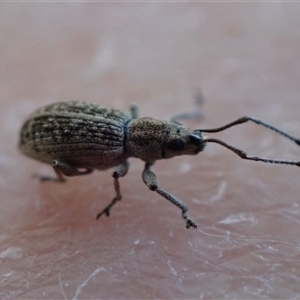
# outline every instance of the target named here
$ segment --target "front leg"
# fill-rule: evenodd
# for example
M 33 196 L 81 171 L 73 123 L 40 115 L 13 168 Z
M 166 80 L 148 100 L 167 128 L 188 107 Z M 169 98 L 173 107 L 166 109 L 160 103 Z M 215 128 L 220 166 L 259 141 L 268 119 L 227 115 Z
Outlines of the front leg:
M 88 168 L 84 171 L 80 171 L 76 168 L 66 163 L 64 163 L 58 160 L 54 160 L 52 164 L 52 166 L 54 170 L 57 175 L 57 178 L 54 178 L 46 176 L 34 174 L 34 177 L 39 177 L 39 178 L 42 182 L 47 181 L 61 182 L 65 182 L 67 180 L 62 176 L 77 176 L 89 174 L 94 170 Z
M 166 191 L 158 187 L 156 180 L 156 175 L 150 170 L 151 164 L 147 163 L 146 162 L 144 170 L 142 174 L 142 178 L 144 182 L 148 187 L 151 191 L 155 191 L 163 197 L 171 202 L 181 209 L 182 213 L 182 218 L 185 220 L 186 224 L 186 228 L 191 228 L 189 227 L 197 228 L 196 222 L 195 224 L 194 221 L 188 217 L 187 212 L 188 208 L 186 204 L 174 196 L 170 194 Z
M 119 178 L 122 177 L 124 177 L 127 173 L 129 168 L 129 164 L 126 160 L 125 162 L 119 165 L 113 170 L 112 175 L 114 179 L 114 187 L 116 192 L 116 196 L 115 197 L 108 206 L 101 211 L 97 216 L 96 218 L 98 219 L 104 214 L 107 216 L 109 216 L 111 207 L 116 204 L 116 202 L 121 200 L 122 198 L 122 196 L 120 190 Z

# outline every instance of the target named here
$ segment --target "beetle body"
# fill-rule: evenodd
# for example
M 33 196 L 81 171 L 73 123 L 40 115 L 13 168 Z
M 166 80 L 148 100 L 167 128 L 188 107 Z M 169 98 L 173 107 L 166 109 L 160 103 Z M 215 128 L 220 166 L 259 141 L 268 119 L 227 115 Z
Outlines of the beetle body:
M 195 155 L 202 151 L 208 142 L 217 143 L 225 147 L 244 159 L 271 163 L 286 164 L 300 166 L 300 162 L 284 160 L 276 160 L 253 156 L 249 156 L 243 151 L 217 139 L 201 137 L 203 132 L 218 132 L 233 126 L 250 121 L 270 129 L 278 133 L 300 145 L 300 140 L 296 139 L 275 127 L 256 119 L 249 117 L 244 117 L 216 129 L 202 129 L 192 130 L 174 121 L 163 121 L 152 118 L 137 118 L 137 110 L 133 106 L 130 112 L 125 112 L 90 103 L 75 101 L 70 101 L 49 105 L 34 112 L 23 125 L 20 136 L 19 148 L 24 154 L 32 158 L 48 164 L 52 164 L 53 168 L 57 175 L 56 179 L 43 176 L 39 176 L 42 181 L 50 180 L 62 182 L 66 180 L 63 176 L 73 176 L 89 174 L 95 169 L 102 170 L 114 167 L 112 174 L 116 195 L 109 205 L 97 215 L 97 219 L 103 214 L 109 216 L 111 207 L 122 198 L 120 189 L 119 178 L 125 176 L 129 170 L 128 158 L 135 157 L 145 161 L 145 166 L 142 175 L 142 179 L 149 189 L 156 192 L 180 208 L 187 228 L 198 226 L 188 217 L 186 204 L 158 186 L 155 175 L 150 169 L 151 165 L 157 160 L 170 158 L 181 155 Z M 181 115 L 186 119 L 187 114 Z
M 89 168 L 103 170 L 116 166 L 128 158 L 124 153 L 124 146 L 126 126 L 131 119 L 130 114 L 113 109 L 109 109 L 101 106 L 75 101 L 65 102 L 57 103 L 38 110 L 30 116 L 24 125 L 21 131 L 20 148 L 23 153 L 33 158 L 46 163 L 52 164 L 53 160 L 58 160 L 71 165 L 77 168 Z
M 130 157 L 137 157 L 146 162 L 151 163 L 157 160 L 185 154 L 197 154 L 199 148 L 189 137 L 196 134 L 182 125 L 172 122 L 162 121 L 151 118 L 134 119 L 130 113 L 93 104 L 76 101 L 71 101 L 53 104 L 38 110 L 29 117 L 21 130 L 20 147 L 21 151 L 28 156 L 51 165 L 54 159 L 69 164 L 76 168 L 83 168 L 103 170 L 116 166 L 125 161 Z M 174 148 L 170 142 L 178 139 L 179 146 Z M 200 139 L 202 133 L 197 133 Z

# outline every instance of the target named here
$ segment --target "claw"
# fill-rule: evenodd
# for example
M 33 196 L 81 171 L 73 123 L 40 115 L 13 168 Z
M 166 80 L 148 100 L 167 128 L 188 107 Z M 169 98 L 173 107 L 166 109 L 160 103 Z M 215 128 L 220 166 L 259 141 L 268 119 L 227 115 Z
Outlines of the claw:
M 192 227 L 196 229 L 197 228 L 197 224 L 192 221 L 191 219 L 187 219 L 186 222 L 186 227 L 188 230 L 191 226 Z

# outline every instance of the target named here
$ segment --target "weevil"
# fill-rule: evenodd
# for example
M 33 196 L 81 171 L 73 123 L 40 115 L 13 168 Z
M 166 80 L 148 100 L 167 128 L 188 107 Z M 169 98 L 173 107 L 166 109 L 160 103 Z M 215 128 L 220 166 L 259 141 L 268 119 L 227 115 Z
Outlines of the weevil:
M 40 176 L 41 181 L 51 180 L 61 182 L 65 181 L 65 176 L 74 176 L 90 174 L 94 170 L 105 170 L 114 167 L 112 174 L 116 196 L 97 216 L 97 220 L 104 214 L 109 217 L 111 208 L 122 198 L 120 188 L 119 179 L 127 174 L 129 167 L 128 158 L 135 157 L 145 162 L 142 178 L 147 187 L 152 191 L 154 191 L 178 207 L 186 224 L 186 228 L 197 228 L 196 224 L 187 214 L 188 208 L 186 204 L 175 196 L 159 187 L 156 180 L 156 175 L 151 171 L 151 167 L 157 160 L 166 159 L 182 155 L 196 155 L 204 150 L 208 143 L 216 143 L 232 151 L 243 159 L 269 163 L 293 165 L 300 167 L 300 162 L 288 160 L 271 159 L 248 155 L 243 151 L 228 144 L 218 139 L 204 137 L 202 133 L 215 133 L 249 121 L 268 128 L 300 145 L 300 139 L 295 138 L 273 126 L 255 118 L 249 117 L 243 117 L 221 127 L 210 129 L 190 129 L 178 123 L 176 118 L 170 121 L 164 121 L 147 117 L 138 119 L 137 107 L 133 106 L 126 112 L 95 104 L 77 101 L 55 103 L 42 108 L 33 113 L 24 124 L 21 130 L 19 148 L 25 155 L 45 163 L 51 164 L 58 178 L 52 178 L 44 176 Z

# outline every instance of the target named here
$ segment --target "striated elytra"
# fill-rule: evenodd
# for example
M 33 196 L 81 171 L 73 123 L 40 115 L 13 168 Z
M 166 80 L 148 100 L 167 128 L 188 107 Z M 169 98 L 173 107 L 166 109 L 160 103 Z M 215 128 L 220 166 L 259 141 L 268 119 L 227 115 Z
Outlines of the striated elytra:
M 132 106 L 129 112 L 125 112 L 90 103 L 75 101 L 69 101 L 52 104 L 42 108 L 31 114 L 21 129 L 19 148 L 24 154 L 32 158 L 51 165 L 56 173 L 58 178 L 52 178 L 44 176 L 40 176 L 41 181 L 65 181 L 65 176 L 73 176 L 89 174 L 95 169 L 100 170 L 114 168 L 112 173 L 116 195 L 109 205 L 97 215 L 97 220 L 103 214 L 109 216 L 111 207 L 122 198 L 120 190 L 119 178 L 125 176 L 129 170 L 128 158 L 135 157 L 144 161 L 145 165 L 142 175 L 142 179 L 149 189 L 156 192 L 180 208 L 187 227 L 197 228 L 196 224 L 187 214 L 187 205 L 176 197 L 159 187 L 156 181 L 156 176 L 150 169 L 154 162 L 161 159 L 167 159 L 182 155 L 195 155 L 204 150 L 207 143 L 212 142 L 222 145 L 244 159 L 264 162 L 268 163 L 285 164 L 300 166 L 300 162 L 285 160 L 278 160 L 246 155 L 244 151 L 231 146 L 220 140 L 211 138 L 204 138 L 201 133 L 206 132 L 212 133 L 221 131 L 233 126 L 250 121 L 270 129 L 300 145 L 300 140 L 296 139 L 273 126 L 254 118 L 248 117 L 243 117 L 222 127 L 211 129 L 200 129 L 192 130 L 178 123 L 180 115 L 169 121 L 164 121 L 151 118 L 138 118 L 136 106 Z M 187 114 L 183 114 L 185 119 Z

